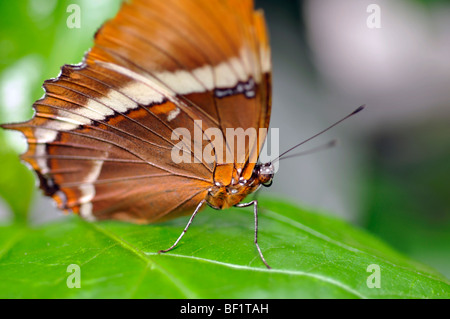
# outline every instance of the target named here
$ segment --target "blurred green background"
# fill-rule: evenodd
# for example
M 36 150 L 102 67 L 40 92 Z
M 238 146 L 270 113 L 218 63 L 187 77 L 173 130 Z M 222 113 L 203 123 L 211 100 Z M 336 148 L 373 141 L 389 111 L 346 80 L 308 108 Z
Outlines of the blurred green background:
M 275 194 L 338 215 L 368 230 L 410 257 L 433 267 L 450 278 L 450 59 L 450 1 L 379 1 L 348 0 L 339 2 L 331 0 L 290 1 L 260 0 L 256 5 L 265 9 L 271 34 L 274 70 L 274 102 L 271 126 L 280 128 L 281 140 L 280 151 L 308 137 L 361 104 L 366 103 L 369 108 L 359 116 L 312 142 L 310 146 L 338 137 L 342 141 L 337 149 L 284 162 L 275 178 L 273 187 L 261 196 Z M 58 76 L 60 65 L 78 63 L 92 44 L 93 35 L 102 22 L 116 13 L 120 0 L 75 1 L 55 0 L 0 1 L 0 123 L 28 120 L 32 115 L 31 104 L 43 94 L 41 86 L 43 80 Z M 36 189 L 34 176 L 18 159 L 17 154 L 23 152 L 26 146 L 20 135 L 0 130 L 0 224 L 10 223 L 13 218 L 20 222 L 44 223 L 53 218 L 63 218 Z M 381 29 L 368 29 L 366 22 L 368 16 L 367 5 L 377 3 L 381 9 Z M 67 6 L 74 3 L 81 7 L 81 28 L 67 27 Z

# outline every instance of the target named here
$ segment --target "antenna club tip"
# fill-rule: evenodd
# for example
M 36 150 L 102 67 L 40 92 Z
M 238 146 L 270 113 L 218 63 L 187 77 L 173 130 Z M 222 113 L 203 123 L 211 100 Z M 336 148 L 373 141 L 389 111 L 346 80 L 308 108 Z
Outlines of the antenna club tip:
M 361 111 L 366 108 L 366 104 L 364 104 L 360 106 L 350 115 L 353 115 L 360 112 Z

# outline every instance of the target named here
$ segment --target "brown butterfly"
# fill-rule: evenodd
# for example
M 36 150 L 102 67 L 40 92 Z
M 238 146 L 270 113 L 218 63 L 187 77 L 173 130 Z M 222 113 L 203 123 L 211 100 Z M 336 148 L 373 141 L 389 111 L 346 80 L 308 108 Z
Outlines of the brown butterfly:
M 112 219 L 136 223 L 149 223 L 158 222 L 188 214 L 192 215 L 185 229 L 173 246 L 160 252 L 166 252 L 174 248 L 188 228 L 196 214 L 206 204 L 216 209 L 253 206 L 255 219 L 255 243 L 264 264 L 270 268 L 263 256 L 257 242 L 257 200 L 242 204 L 243 199 L 262 185 L 270 185 L 274 174 L 273 163 L 259 164 L 257 159 L 266 137 L 262 132 L 245 145 L 244 157 L 230 162 L 209 162 L 197 157 L 195 148 L 213 144 L 213 152 L 221 145 L 233 153 L 237 150 L 226 138 L 204 139 L 201 144 L 180 141 L 190 146 L 190 163 L 175 163 L 170 155 L 177 144 L 173 139 L 173 132 L 179 128 L 184 128 L 194 135 L 195 125 L 201 121 L 201 130 L 204 134 L 210 128 L 216 128 L 225 134 L 226 128 L 268 128 L 271 109 L 271 59 L 268 35 L 262 11 L 255 11 L 252 0 L 135 0 L 124 3 L 116 17 L 103 25 L 96 34 L 94 46 L 85 56 L 81 65 L 64 65 L 58 78 L 44 81 L 45 96 L 34 103 L 35 116 L 27 122 L 1 126 L 20 131 L 26 136 L 29 148 L 21 157 L 36 171 L 43 192 L 54 199 L 61 210 L 73 212 L 90 221 Z

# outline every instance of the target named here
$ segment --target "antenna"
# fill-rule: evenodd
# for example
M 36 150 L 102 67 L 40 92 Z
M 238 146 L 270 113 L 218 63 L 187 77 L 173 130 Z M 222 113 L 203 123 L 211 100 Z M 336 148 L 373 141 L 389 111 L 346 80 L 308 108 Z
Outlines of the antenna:
M 363 110 L 366 106 L 367 105 L 362 105 L 359 107 L 354 111 L 340 120 L 336 122 L 327 128 L 318 133 L 311 137 L 292 147 L 286 151 L 284 152 L 273 161 L 271 162 L 273 163 L 279 160 L 285 155 L 300 146 L 320 135 L 326 132 L 340 123 L 356 114 Z
M 279 160 L 283 160 L 285 159 L 297 157 L 309 154 L 314 153 L 336 146 L 338 142 L 337 139 L 336 139 L 324 144 L 319 146 L 312 149 L 294 154 L 285 156 L 278 159 Z

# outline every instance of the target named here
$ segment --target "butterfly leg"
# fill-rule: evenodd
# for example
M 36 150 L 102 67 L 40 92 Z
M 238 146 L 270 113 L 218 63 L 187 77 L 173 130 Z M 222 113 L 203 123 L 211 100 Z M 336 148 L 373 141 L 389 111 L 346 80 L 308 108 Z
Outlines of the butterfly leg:
M 243 203 L 235 205 L 237 207 L 248 207 L 252 205 L 253 205 L 254 209 L 255 232 L 254 241 L 255 244 L 259 253 L 261 259 L 268 269 L 272 269 L 271 268 L 266 261 L 259 246 L 258 241 L 258 201 L 254 200 L 248 203 Z
M 205 200 L 202 200 L 198 205 L 190 218 L 186 226 L 181 234 L 175 242 L 170 248 L 164 250 L 160 250 L 159 253 L 164 253 L 169 251 L 176 247 L 176 246 L 181 239 L 187 231 L 197 213 L 203 205 L 205 202 Z

